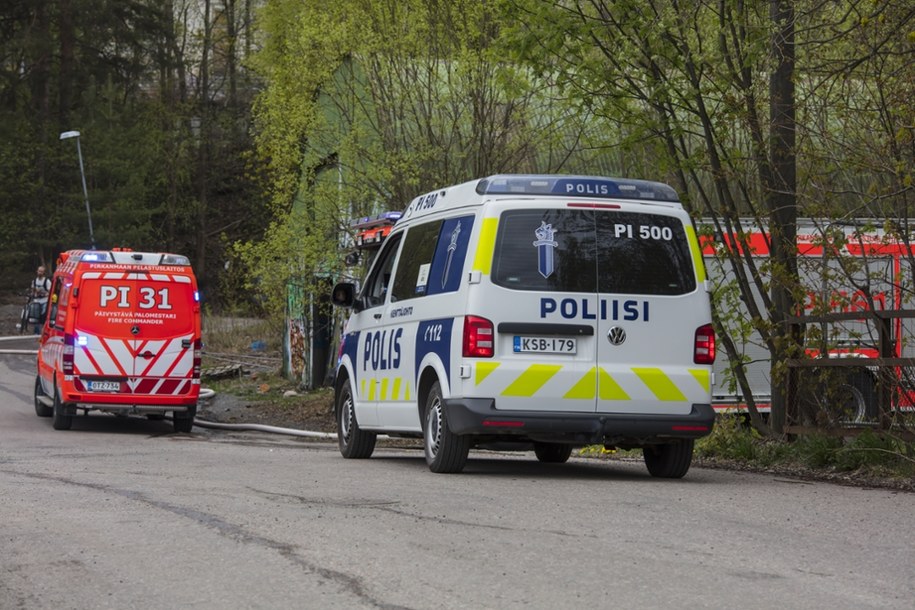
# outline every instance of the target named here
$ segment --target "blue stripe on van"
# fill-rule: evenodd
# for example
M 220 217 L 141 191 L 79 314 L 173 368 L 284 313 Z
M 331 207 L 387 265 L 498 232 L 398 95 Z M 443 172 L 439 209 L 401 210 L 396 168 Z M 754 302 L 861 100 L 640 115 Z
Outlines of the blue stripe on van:
M 359 330 L 345 334 L 343 338 L 343 342 L 342 355 L 349 356 L 352 366 L 354 379 L 352 380 L 354 389 L 357 387 L 358 368 L 357 353 L 360 334 Z M 338 361 L 338 368 L 339 370 L 340 361 Z
M 424 321 L 419 324 L 415 344 L 416 348 L 415 357 L 415 371 L 414 378 L 418 384 L 420 369 L 420 364 L 427 354 L 432 353 L 436 354 L 444 365 L 445 375 L 449 376 L 448 383 L 450 388 L 450 356 L 451 340 L 454 318 Z
M 474 219 L 474 215 L 468 215 L 443 221 L 432 262 L 427 287 L 427 295 L 431 295 L 456 291 L 460 288 L 462 274 Z

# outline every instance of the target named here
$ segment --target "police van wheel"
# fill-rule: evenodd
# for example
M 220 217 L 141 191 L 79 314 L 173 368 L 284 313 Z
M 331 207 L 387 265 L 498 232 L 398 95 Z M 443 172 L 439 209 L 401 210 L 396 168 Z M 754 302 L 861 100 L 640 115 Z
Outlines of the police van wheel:
M 53 414 L 53 408 L 48 406 L 41 402 L 40 398 L 45 396 L 43 389 L 42 389 L 40 377 L 36 376 L 34 395 L 34 403 L 36 415 L 40 417 L 51 417 Z
M 72 416 L 67 414 L 65 404 L 61 402 L 59 394 L 55 388 L 52 412 L 52 425 L 55 430 L 69 430 L 72 425 Z
M 573 449 L 572 445 L 558 443 L 534 442 L 534 451 L 538 460 L 543 463 L 563 463 L 567 462 L 571 455 Z
M 660 478 L 682 478 L 690 468 L 693 453 L 694 439 L 686 439 L 658 445 L 651 445 L 643 447 L 643 457 L 648 470 L 652 476 Z
M 433 385 L 427 397 L 424 422 L 424 449 L 426 461 L 431 471 L 437 473 L 457 473 L 462 471 L 466 463 L 471 442 L 470 436 L 458 436 L 451 432 L 447 421 L 447 417 L 442 398 L 440 384 L 436 381 Z
M 363 459 L 368 458 L 372 455 L 376 441 L 376 434 L 363 431 L 359 426 L 355 414 L 353 397 L 348 381 L 345 381 L 338 395 L 336 408 L 338 431 L 338 446 L 343 457 L 350 459 Z

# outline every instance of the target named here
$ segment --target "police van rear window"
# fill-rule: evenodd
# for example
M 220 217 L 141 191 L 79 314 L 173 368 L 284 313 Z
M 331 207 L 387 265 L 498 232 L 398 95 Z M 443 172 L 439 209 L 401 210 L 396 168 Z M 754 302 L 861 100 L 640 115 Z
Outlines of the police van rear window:
M 492 266 L 492 279 L 495 284 L 513 289 L 537 291 L 667 295 L 685 294 L 696 290 L 696 281 L 688 243 L 682 223 L 678 218 L 662 215 L 601 210 L 552 209 L 548 210 L 514 210 L 505 212 L 501 217 Z

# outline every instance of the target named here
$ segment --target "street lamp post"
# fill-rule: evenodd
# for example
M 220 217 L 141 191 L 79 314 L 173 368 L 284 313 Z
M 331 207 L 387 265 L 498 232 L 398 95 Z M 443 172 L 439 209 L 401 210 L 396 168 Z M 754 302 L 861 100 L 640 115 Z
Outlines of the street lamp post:
M 80 140 L 80 131 L 67 131 L 60 134 L 59 139 L 63 140 L 72 138 L 76 138 L 77 149 L 78 153 L 79 164 L 85 203 L 88 221 L 89 234 L 91 247 L 94 251 L 96 247 L 94 237 L 90 206 L 89 202 L 83 162 L 81 153 Z

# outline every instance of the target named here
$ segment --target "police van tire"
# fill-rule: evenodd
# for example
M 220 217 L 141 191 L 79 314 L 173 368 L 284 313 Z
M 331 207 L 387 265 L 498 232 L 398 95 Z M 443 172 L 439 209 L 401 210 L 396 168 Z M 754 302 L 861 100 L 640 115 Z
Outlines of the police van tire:
M 42 389 L 40 377 L 36 376 L 34 395 L 34 403 L 36 415 L 40 417 L 51 417 L 53 414 L 53 408 L 46 405 L 39 399 L 45 396 L 43 389 Z
M 342 456 L 349 459 L 366 459 L 372 455 L 376 442 L 377 434 L 364 431 L 360 428 L 356 419 L 351 388 L 347 379 L 343 383 L 338 395 L 336 405 L 338 445 Z
M 571 455 L 573 449 L 572 445 L 558 443 L 534 442 L 534 451 L 538 460 L 543 463 L 563 463 L 567 462 Z
M 427 397 L 424 415 L 424 450 L 426 461 L 431 471 L 437 473 L 458 473 L 462 471 L 466 463 L 471 443 L 471 437 L 457 435 L 451 432 L 447 419 L 447 413 L 444 406 L 440 384 L 437 380 L 432 386 Z
M 55 387 L 52 414 L 52 425 L 55 430 L 69 430 L 72 425 L 72 415 L 67 414 L 65 404 L 61 402 L 59 395 Z
M 694 445 L 694 439 L 685 439 L 664 444 L 644 446 L 643 451 L 643 457 L 648 470 L 653 477 L 662 478 L 682 478 L 690 468 Z

